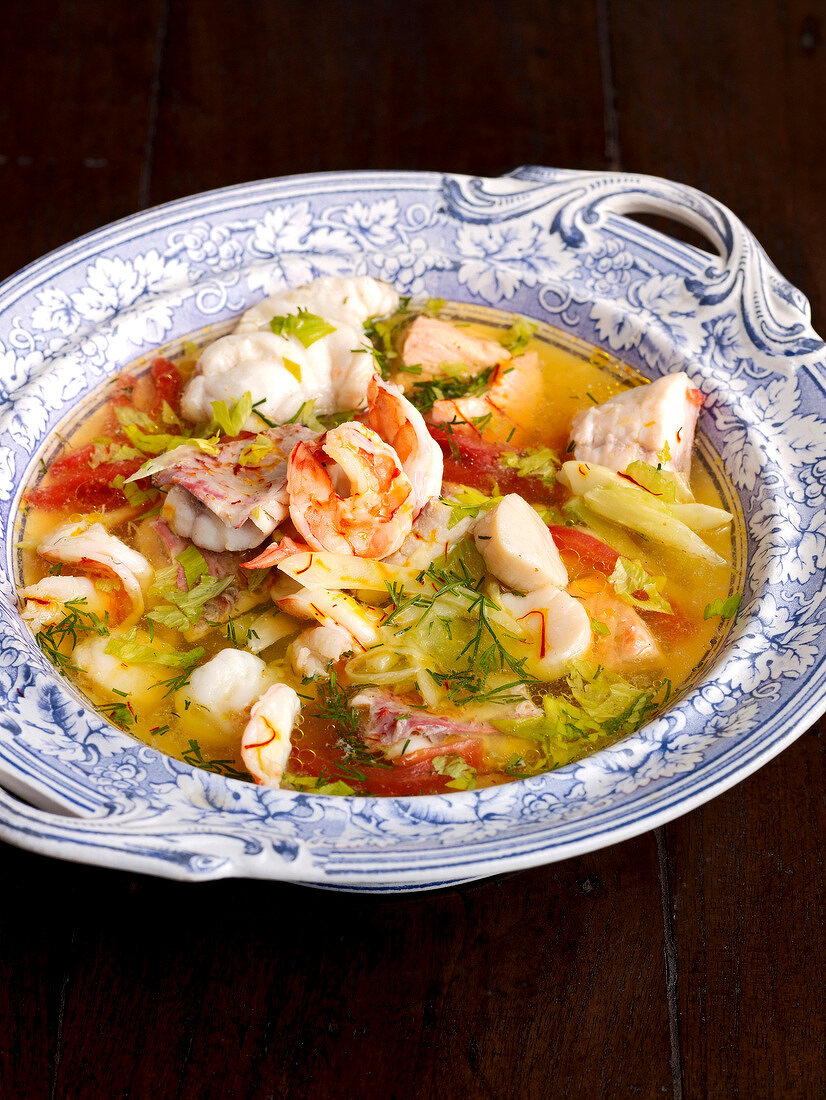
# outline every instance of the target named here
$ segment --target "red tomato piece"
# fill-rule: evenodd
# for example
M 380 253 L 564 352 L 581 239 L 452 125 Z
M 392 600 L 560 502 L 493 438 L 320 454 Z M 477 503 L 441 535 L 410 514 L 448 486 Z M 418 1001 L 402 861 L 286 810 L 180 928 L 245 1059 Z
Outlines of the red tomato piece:
M 180 411 L 180 397 L 183 386 L 183 378 L 174 363 L 167 359 L 160 357 L 153 360 L 150 369 L 150 374 L 155 388 L 155 392 L 150 415 L 159 415 L 165 401 L 177 415 Z
M 550 525 L 549 529 L 556 545 L 561 553 L 567 553 L 577 557 L 582 564 L 609 577 L 613 571 L 620 554 L 596 537 L 576 529 L 562 526 Z
M 92 443 L 58 457 L 49 470 L 48 484 L 35 489 L 27 495 L 27 503 L 49 510 L 61 509 L 73 506 L 82 511 L 90 508 L 111 507 L 123 504 L 124 500 L 122 490 L 111 487 L 111 482 L 119 476 L 130 477 L 142 464 L 143 458 L 136 458 L 91 466 L 90 461 L 95 449 Z
M 476 433 L 465 430 L 454 430 L 449 433 L 440 427 L 428 425 L 429 433 L 439 444 L 443 454 L 445 481 L 459 483 L 490 494 L 496 486 L 502 495 L 516 492 L 530 502 L 550 503 L 556 499 L 555 490 L 538 479 L 521 476 L 517 470 L 504 464 L 502 460 L 504 454 L 519 453 L 506 445 L 487 441 Z

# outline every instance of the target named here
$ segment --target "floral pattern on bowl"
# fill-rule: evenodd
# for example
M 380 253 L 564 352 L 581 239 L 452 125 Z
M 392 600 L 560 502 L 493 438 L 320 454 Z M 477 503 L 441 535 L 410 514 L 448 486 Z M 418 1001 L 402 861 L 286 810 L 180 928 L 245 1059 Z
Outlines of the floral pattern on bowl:
M 746 776 L 788 744 L 823 711 L 826 619 L 826 412 L 823 343 L 811 329 L 806 299 L 779 275 L 743 224 L 714 200 L 681 185 L 648 177 L 524 168 L 499 179 L 375 172 L 294 177 L 227 188 L 149 210 L 80 239 L 28 267 L 0 287 L 0 507 L 5 549 L 0 566 L 0 782 L 0 837 L 51 855 L 188 879 L 233 875 L 285 879 L 333 888 L 383 891 L 431 888 L 565 857 L 623 839 L 686 812 Z M 631 738 L 554 773 L 478 791 L 407 798 L 337 798 L 267 789 L 197 770 L 150 749 L 108 725 L 48 663 L 17 614 L 15 528 L 20 492 L 51 429 L 105 377 L 164 343 L 228 320 L 258 298 L 323 274 L 362 274 L 388 279 L 402 294 L 429 295 L 503 308 L 534 316 L 606 350 L 651 377 L 685 368 L 706 397 L 701 428 L 721 458 L 744 513 L 748 563 L 743 606 L 725 645 L 690 692 Z M 711 241 L 708 253 L 674 241 L 625 216 L 653 212 L 687 223 Z

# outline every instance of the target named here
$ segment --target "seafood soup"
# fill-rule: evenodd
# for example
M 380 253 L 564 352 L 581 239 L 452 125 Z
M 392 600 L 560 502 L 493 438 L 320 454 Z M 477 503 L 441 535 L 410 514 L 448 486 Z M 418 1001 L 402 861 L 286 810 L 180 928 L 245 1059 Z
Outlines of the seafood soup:
M 609 357 L 528 318 L 444 302 L 402 300 L 392 288 L 369 277 L 327 278 L 274 295 L 246 311 L 229 332 L 171 349 L 115 378 L 95 394 L 43 453 L 38 480 L 27 489 L 20 524 L 21 613 L 52 661 L 112 723 L 164 752 L 231 777 L 326 794 L 414 795 L 473 789 L 540 773 L 579 759 L 637 730 L 689 683 L 721 639 L 740 603 L 732 518 L 719 493 L 725 482 L 709 447 L 696 454 L 693 437 L 704 397 L 683 371 L 649 383 Z

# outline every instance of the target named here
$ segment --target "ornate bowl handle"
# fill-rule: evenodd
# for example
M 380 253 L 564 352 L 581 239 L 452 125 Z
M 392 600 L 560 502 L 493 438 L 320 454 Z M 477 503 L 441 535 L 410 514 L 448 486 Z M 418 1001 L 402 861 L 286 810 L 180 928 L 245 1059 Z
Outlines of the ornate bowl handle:
M 483 224 L 526 218 L 543 223 L 551 234 L 558 234 L 569 249 L 581 249 L 596 236 L 617 233 L 610 215 L 654 214 L 670 218 L 696 230 L 712 244 L 712 256 L 646 228 L 646 235 L 690 256 L 693 270 L 684 283 L 699 305 L 717 306 L 727 300 L 742 313 L 746 329 L 756 349 L 776 355 L 805 356 L 822 351 L 823 343 L 810 327 L 810 306 L 804 295 L 781 276 L 750 231 L 726 206 L 692 187 L 656 177 L 621 173 L 584 173 L 530 166 L 519 168 L 501 178 L 447 177 L 443 188 L 448 211 L 461 221 Z
M 173 822 L 138 807 L 119 813 L 83 817 L 67 816 L 29 806 L 0 786 L 0 840 L 37 853 L 69 860 L 134 871 L 182 880 L 211 879 L 230 876 L 277 878 L 301 877 L 301 846 L 292 840 L 253 840 L 230 832 L 178 821 Z

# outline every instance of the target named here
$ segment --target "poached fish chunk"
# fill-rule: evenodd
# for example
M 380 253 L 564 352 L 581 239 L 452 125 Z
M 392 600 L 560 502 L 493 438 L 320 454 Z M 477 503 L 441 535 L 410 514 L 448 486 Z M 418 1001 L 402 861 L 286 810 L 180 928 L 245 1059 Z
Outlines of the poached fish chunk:
M 458 739 L 463 742 L 498 735 L 497 729 L 488 722 L 462 720 L 458 715 L 438 714 L 418 710 L 403 699 L 378 689 L 365 688 L 352 699 L 352 706 L 363 712 L 361 734 L 370 749 L 381 752 L 389 759 L 414 753 L 420 749 Z
M 602 465 L 617 471 L 625 471 L 631 462 L 640 460 L 654 466 L 660 465 L 688 479 L 690 473 L 692 448 L 697 420 L 703 397 L 684 371 L 665 376 L 652 383 L 627 390 L 615 395 L 597 407 L 586 409 L 574 419 L 571 431 L 574 458 L 578 461 Z
M 324 414 L 365 405 L 367 388 L 375 368 L 363 327 L 368 318 L 391 312 L 398 306 L 398 294 L 386 284 L 366 276 L 351 278 L 320 278 L 311 283 L 267 298 L 243 314 L 234 333 L 216 340 L 202 352 L 195 376 L 186 384 L 180 405 L 184 416 L 193 421 L 210 419 L 212 401 L 223 400 L 231 404 L 250 391 L 259 410 L 268 418 L 280 423 L 292 417 L 306 401 L 314 401 L 315 413 Z M 276 317 L 298 316 L 300 310 L 320 318 L 332 329 L 306 343 L 289 328 L 280 333 L 271 331 L 270 322 Z M 252 414 L 244 426 L 248 431 L 255 431 L 259 422 Z
M 519 592 L 529 593 L 548 586 L 565 587 L 568 582 L 567 570 L 561 559 L 550 531 L 533 508 L 518 494 L 509 494 L 476 521 L 473 533 L 474 541 L 489 571 L 507 586 Z
M 477 336 L 446 321 L 422 315 L 417 317 L 406 330 L 401 347 L 401 359 L 404 366 L 420 366 L 422 373 L 410 381 L 428 379 L 441 374 L 440 367 L 444 364 L 462 364 L 480 370 L 510 359 L 512 354 L 496 341 Z

